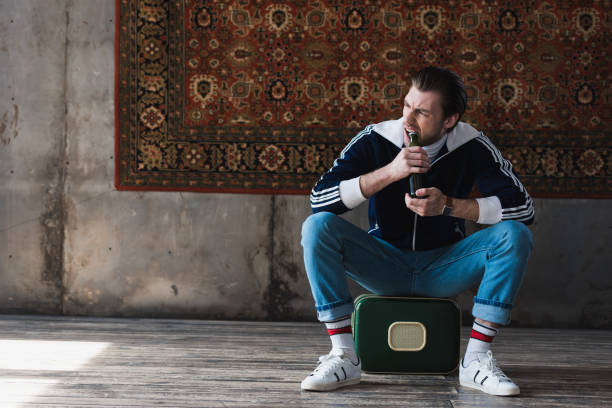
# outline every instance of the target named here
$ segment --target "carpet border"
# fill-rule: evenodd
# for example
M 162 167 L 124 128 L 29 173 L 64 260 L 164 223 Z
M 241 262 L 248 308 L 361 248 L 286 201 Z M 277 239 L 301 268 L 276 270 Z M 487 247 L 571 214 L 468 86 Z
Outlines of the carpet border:
M 140 186 L 126 186 L 116 185 L 117 191 L 136 191 L 167 192 L 185 192 L 208 193 L 233 194 L 271 195 L 300 195 L 304 196 L 310 194 L 310 190 L 278 190 L 268 189 L 264 190 L 220 188 L 180 188 L 170 187 Z M 592 199 L 599 200 L 612 199 L 612 194 L 592 194 L 588 196 L 584 196 L 573 194 L 547 194 L 545 195 L 537 193 L 533 194 L 529 193 L 532 198 L 559 199 Z M 471 195 L 470 198 L 480 197 L 480 195 Z

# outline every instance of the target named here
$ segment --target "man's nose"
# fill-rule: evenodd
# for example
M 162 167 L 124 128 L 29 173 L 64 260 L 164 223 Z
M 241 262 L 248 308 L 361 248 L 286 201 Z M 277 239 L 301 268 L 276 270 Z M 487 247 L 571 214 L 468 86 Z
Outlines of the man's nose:
M 414 124 L 416 122 L 414 112 L 411 110 L 407 110 L 407 112 L 405 112 L 405 119 L 406 123 L 410 124 Z

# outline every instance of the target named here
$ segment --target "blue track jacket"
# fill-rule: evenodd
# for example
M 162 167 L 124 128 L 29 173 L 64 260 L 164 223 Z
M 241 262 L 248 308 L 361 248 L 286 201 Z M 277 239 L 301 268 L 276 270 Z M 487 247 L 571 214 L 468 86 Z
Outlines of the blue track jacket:
M 431 162 L 430 170 L 422 176 L 425 187 L 437 187 L 446 195 L 456 198 L 468 198 L 475 184 L 484 198 L 477 198 L 480 211 L 479 223 L 491 224 L 505 220 L 514 220 L 529 224 L 533 223 L 534 213 L 532 199 L 514 172 L 511 165 L 485 135 L 464 122 L 460 122 L 448 135 L 445 145 Z M 368 126 L 351 140 L 327 172 L 319 180 L 311 191 L 310 200 L 313 213 L 324 211 L 340 214 L 355 207 L 365 200 L 359 187 L 359 177 L 386 165 L 394 159 L 403 146 L 403 128 L 401 118 Z M 428 250 L 457 242 L 465 236 L 465 221 L 451 216 L 436 216 L 420 217 L 405 206 L 405 194 L 409 191 L 408 177 L 390 185 L 369 198 L 369 233 L 385 240 L 399 248 L 407 250 Z

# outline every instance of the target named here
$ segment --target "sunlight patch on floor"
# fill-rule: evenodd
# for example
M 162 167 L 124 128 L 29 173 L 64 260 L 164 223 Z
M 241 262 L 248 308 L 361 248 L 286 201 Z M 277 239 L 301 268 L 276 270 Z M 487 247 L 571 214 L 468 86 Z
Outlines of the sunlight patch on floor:
M 58 383 L 59 379 L 53 379 L 52 374 L 45 378 L 40 378 L 45 372 L 72 371 L 78 370 L 89 361 L 108 347 L 112 343 L 100 342 L 23 340 L 0 340 L 0 370 L 14 370 L 20 373 L 4 373 L 9 375 L 0 376 L 0 394 L 7 405 L 2 408 L 18 408 L 31 401 L 38 395 L 46 392 L 49 388 Z

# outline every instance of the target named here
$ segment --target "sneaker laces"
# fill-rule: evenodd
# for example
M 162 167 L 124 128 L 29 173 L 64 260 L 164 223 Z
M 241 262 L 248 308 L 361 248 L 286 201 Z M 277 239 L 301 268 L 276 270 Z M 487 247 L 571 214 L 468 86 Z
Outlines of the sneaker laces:
M 320 373 L 324 375 L 336 370 L 337 366 L 342 364 L 345 357 L 344 353 L 341 351 L 332 350 L 331 352 L 325 355 L 319 357 L 319 363 L 317 367 L 314 372 Z
M 510 378 L 497 366 L 497 362 L 495 358 L 494 359 L 492 353 L 489 349 L 486 354 L 487 358 L 483 363 L 487 369 L 491 371 L 494 376 L 498 377 L 499 382 L 511 382 Z

